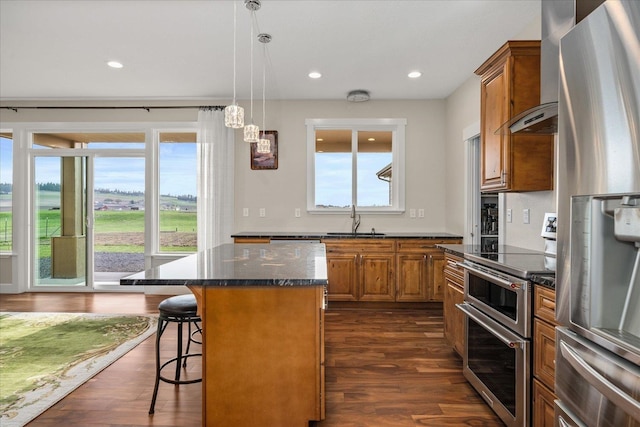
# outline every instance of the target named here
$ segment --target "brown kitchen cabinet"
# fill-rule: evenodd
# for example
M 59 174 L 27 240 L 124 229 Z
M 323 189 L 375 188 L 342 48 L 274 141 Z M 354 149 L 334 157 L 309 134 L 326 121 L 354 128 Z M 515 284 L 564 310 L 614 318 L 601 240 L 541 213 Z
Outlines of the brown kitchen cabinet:
M 409 239 L 405 240 L 398 240 L 397 247 L 397 269 L 396 300 L 400 302 L 440 302 L 444 301 L 445 285 L 443 269 L 445 263 L 444 252 L 434 245 L 439 244 L 451 244 L 460 243 L 460 240 L 429 239 Z
M 456 306 L 456 304 L 462 304 L 464 300 L 464 270 L 456 264 L 462 262 L 463 258 L 457 256 L 446 252 L 444 255 L 445 260 L 444 269 L 445 290 L 443 307 L 444 327 L 444 334 L 445 338 L 458 354 L 462 357 L 464 350 L 465 337 L 464 336 L 465 330 L 464 326 L 465 320 L 464 315 Z
M 395 240 L 389 239 L 368 239 L 325 239 L 328 276 L 328 297 L 330 301 L 395 301 Z
M 553 156 L 554 148 L 553 135 L 542 135 L 521 133 L 511 134 L 509 130 L 498 132 L 502 125 L 516 115 L 540 103 L 540 41 L 508 41 L 474 72 L 481 77 L 481 188 L 482 192 L 534 191 L 553 190 Z
M 555 290 L 535 285 L 534 293 L 533 353 L 533 373 L 534 377 L 533 398 L 533 427 L 554 427 L 554 419 L 553 415 L 555 395 L 553 391 L 555 378 L 555 328 L 557 324 L 555 320 Z
M 327 263 L 329 284 L 328 295 L 330 301 L 392 302 L 443 302 L 445 287 L 443 268 L 445 262 L 443 251 L 434 245 L 439 244 L 459 244 L 461 239 L 367 239 L 322 239 L 326 246 Z
M 310 420 L 320 421 L 325 418 L 324 286 L 197 286 L 189 286 L 197 298 L 199 313 L 203 321 L 203 346 L 202 426 L 245 426 L 256 425 L 256 420 L 260 419 L 260 425 L 275 426 L 307 426 Z

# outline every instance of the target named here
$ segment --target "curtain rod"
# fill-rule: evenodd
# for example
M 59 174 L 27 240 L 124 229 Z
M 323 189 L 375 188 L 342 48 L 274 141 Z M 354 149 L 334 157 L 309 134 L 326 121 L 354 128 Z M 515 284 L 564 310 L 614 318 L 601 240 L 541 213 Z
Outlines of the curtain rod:
M 148 113 L 152 109 L 202 109 L 223 110 L 226 106 L 22 106 L 18 107 L 8 106 L 3 107 L 4 108 L 18 112 L 19 109 L 75 109 L 97 110 L 100 109 L 145 109 Z

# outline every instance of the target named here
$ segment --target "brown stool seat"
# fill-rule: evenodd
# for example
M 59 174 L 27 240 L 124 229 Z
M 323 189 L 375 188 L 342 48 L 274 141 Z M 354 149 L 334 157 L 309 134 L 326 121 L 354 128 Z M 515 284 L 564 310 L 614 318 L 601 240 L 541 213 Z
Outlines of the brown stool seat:
M 156 338 L 156 376 L 154 390 L 149 413 L 153 415 L 160 381 L 176 385 L 202 382 L 202 378 L 183 380 L 180 379 L 181 373 L 181 367 L 186 368 L 188 358 L 195 357 L 201 357 L 202 353 L 189 353 L 191 343 L 201 344 L 201 341 L 195 340 L 194 335 L 202 332 L 200 325 L 198 324 L 201 320 L 197 313 L 197 303 L 194 294 L 187 294 L 170 297 L 164 300 L 158 305 L 159 314 Z M 161 364 L 160 359 L 160 343 L 161 337 L 169 323 L 176 323 L 178 326 L 177 349 L 176 357 L 170 359 Z M 168 378 L 162 375 L 162 371 L 166 366 L 175 364 L 175 373 L 173 378 Z M 188 337 L 186 351 L 182 353 L 183 339 L 183 326 L 186 322 L 188 326 Z M 191 330 L 193 325 L 196 330 Z

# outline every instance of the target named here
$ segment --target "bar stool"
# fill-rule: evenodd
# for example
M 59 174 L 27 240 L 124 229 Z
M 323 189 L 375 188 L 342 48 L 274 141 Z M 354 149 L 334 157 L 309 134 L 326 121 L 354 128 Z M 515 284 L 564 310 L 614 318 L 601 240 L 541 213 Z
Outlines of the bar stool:
M 181 367 L 185 368 L 187 363 L 187 359 L 191 357 L 202 356 L 201 353 L 188 354 L 191 343 L 201 344 L 201 342 L 194 338 L 194 335 L 202 333 L 201 328 L 198 323 L 202 320 L 197 314 L 197 304 L 194 294 L 186 294 L 172 297 L 166 299 L 161 302 L 158 307 L 159 313 L 158 325 L 156 337 L 156 373 L 155 384 L 149 414 L 153 414 L 157 396 L 160 381 L 176 385 L 183 384 L 189 384 L 201 382 L 202 378 L 183 380 L 180 379 L 181 373 Z M 177 323 L 178 327 L 177 346 L 177 356 L 167 361 L 161 365 L 160 358 L 160 343 L 161 337 L 169 323 Z M 162 376 L 162 369 L 175 362 L 175 374 L 173 379 Z M 183 345 L 183 326 L 186 322 L 188 326 L 188 338 L 186 351 L 183 355 L 182 349 Z

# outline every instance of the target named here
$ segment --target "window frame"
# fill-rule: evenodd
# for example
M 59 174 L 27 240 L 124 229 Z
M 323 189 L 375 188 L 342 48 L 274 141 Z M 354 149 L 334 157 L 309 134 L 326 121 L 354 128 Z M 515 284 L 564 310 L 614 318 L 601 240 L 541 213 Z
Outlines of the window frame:
M 341 208 L 335 207 L 317 207 L 315 200 L 315 189 L 316 169 L 315 165 L 316 145 L 315 134 L 317 130 L 350 130 L 353 135 L 361 131 L 392 131 L 392 168 L 393 172 L 391 206 L 376 206 L 360 207 L 356 205 L 357 171 L 357 149 L 354 149 L 352 136 L 352 174 L 354 178 L 352 182 L 352 202 L 360 213 L 377 214 L 401 214 L 405 212 L 405 137 L 406 119 L 382 118 L 370 118 L 368 119 L 306 119 L 305 123 L 307 130 L 307 212 L 311 214 L 341 214 L 350 211 L 350 207 Z

